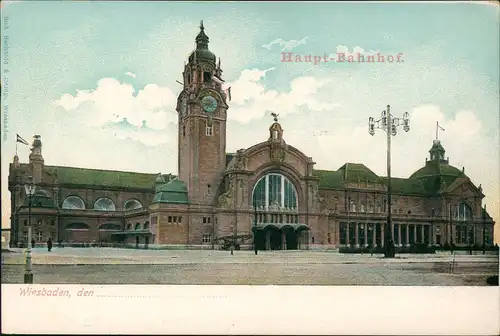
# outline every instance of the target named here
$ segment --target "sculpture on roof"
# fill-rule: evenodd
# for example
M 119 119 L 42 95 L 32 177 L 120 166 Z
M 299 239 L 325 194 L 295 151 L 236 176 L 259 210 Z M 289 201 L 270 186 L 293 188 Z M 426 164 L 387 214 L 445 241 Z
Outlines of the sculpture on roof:
M 278 118 L 279 114 L 277 114 L 273 112 L 273 113 L 270 114 L 272 115 L 275 122 L 278 122 Z

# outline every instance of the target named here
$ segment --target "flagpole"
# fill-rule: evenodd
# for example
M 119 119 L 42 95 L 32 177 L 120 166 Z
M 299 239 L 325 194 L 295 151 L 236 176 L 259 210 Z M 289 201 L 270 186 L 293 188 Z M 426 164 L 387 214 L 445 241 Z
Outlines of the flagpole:
M 18 156 L 18 147 L 17 134 L 16 135 L 16 148 L 15 155 Z
M 436 125 L 436 140 L 438 140 L 438 129 L 439 125 L 437 120 Z

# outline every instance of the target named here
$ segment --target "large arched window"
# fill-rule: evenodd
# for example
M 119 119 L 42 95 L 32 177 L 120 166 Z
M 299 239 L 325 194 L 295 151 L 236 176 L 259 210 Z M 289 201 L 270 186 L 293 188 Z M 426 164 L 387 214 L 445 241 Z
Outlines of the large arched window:
M 457 206 L 456 215 L 456 219 L 460 220 L 458 221 L 463 221 L 472 220 L 472 211 L 471 207 L 467 204 L 463 202 Z
M 298 210 L 298 199 L 295 187 L 290 180 L 281 174 L 272 173 L 266 175 L 259 180 L 254 187 L 252 196 L 253 200 L 253 206 L 257 206 L 258 209 L 262 209 L 277 208 L 285 210 Z
M 142 208 L 142 205 L 138 200 L 134 199 L 129 199 L 131 200 L 127 200 L 124 205 L 124 209 L 127 211 L 128 210 L 132 210 Z
M 135 225 L 134 231 L 135 230 L 140 230 L 141 228 L 141 226 L 139 222 L 138 221 Z
M 146 221 L 143 225 L 143 229 L 145 230 L 149 229 L 149 221 Z
M 109 211 L 114 211 L 116 210 L 114 202 L 109 198 L 101 198 L 97 200 L 94 205 L 94 210 Z
M 67 196 L 63 202 L 62 207 L 64 209 L 85 209 L 85 204 L 83 200 L 80 197 L 76 196 Z

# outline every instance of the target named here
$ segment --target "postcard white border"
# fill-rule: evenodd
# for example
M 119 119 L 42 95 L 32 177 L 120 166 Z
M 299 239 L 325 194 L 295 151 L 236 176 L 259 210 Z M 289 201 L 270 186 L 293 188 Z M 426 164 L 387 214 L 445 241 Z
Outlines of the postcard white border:
M 187 286 L 111 285 L 20 285 L 2 284 L 2 333 L 131 334 L 324 334 L 332 335 L 341 334 L 422 335 L 426 334 L 447 335 L 487 335 L 498 334 L 500 330 L 500 287 L 460 287 L 318 286 Z M 27 289 L 68 291 L 71 296 L 54 296 L 20 295 Z M 93 292 L 93 296 L 77 296 L 82 289 Z

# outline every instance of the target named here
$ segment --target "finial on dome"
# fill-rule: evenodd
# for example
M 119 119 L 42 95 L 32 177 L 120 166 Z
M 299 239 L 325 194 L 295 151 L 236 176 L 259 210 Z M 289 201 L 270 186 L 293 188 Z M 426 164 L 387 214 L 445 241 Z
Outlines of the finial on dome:
M 200 22 L 200 30 L 202 30 L 203 32 L 204 28 L 203 21 L 202 19 Z

